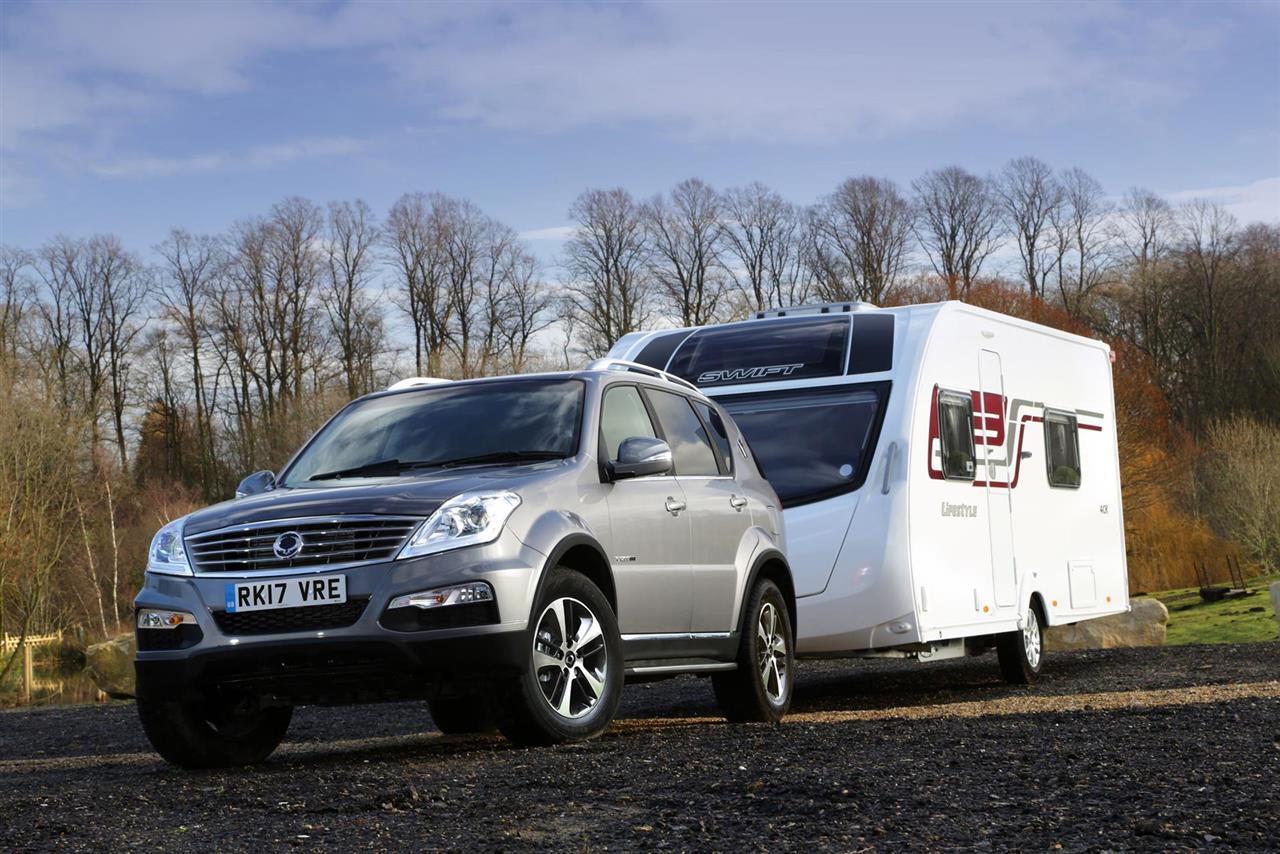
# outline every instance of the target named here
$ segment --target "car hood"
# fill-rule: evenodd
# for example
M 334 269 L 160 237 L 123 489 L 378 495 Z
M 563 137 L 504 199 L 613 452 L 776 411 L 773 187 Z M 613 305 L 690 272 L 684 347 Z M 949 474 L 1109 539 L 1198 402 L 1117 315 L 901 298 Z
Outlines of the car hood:
M 567 461 L 553 461 L 509 468 L 453 471 L 404 477 L 349 479 L 321 487 L 281 488 L 252 496 L 223 502 L 192 513 L 186 518 L 184 534 L 191 535 L 235 525 L 315 516 L 380 515 L 427 517 L 445 501 L 461 493 L 509 488 L 514 490 L 562 469 Z

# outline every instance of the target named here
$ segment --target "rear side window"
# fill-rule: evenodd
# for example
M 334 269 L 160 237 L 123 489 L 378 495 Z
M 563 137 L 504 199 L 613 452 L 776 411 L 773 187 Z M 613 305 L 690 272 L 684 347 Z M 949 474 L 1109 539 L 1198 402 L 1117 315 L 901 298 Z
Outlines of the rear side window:
M 621 443 L 626 439 L 633 437 L 657 437 L 647 410 L 636 386 L 614 386 L 607 389 L 603 400 L 601 418 L 601 435 L 607 460 L 616 461 Z
M 938 413 L 940 448 L 942 459 L 942 470 L 945 478 L 972 481 L 974 477 L 975 465 L 972 401 L 970 395 L 940 390 L 938 397 Z
M 673 455 L 675 474 L 679 476 L 716 476 L 721 472 L 706 429 L 686 398 L 681 395 L 648 388 L 646 392 L 653 406 Z
M 723 419 L 717 410 L 704 402 L 695 401 L 693 405 L 703 422 L 709 429 L 709 434 L 720 461 L 722 473 L 727 474 L 733 473 L 733 458 L 731 442 Z
M 735 396 L 718 400 L 731 416 L 749 444 L 761 473 L 768 479 L 786 509 L 844 494 L 863 485 L 879 426 L 879 420 L 888 391 L 887 383 L 860 387 L 840 386 L 832 389 L 774 391 Z
M 1046 410 L 1044 421 L 1046 448 L 1047 469 L 1049 484 L 1054 487 L 1075 488 L 1079 487 L 1081 482 L 1081 471 L 1078 441 L 1078 425 L 1076 416 Z

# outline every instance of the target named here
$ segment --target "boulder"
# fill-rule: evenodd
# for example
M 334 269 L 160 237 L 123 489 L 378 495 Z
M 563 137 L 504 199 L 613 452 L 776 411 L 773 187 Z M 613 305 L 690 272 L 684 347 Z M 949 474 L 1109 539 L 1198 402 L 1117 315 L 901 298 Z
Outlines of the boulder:
M 86 651 L 86 672 L 103 692 L 116 699 L 128 699 L 134 697 L 135 684 L 134 661 L 136 647 L 134 634 L 129 633 L 89 646 Z
M 1079 622 L 1072 625 L 1050 627 L 1046 633 L 1046 648 L 1052 651 L 1164 645 L 1167 633 L 1168 611 L 1164 604 L 1153 598 L 1131 599 L 1129 612 Z
M 1280 623 L 1280 582 L 1273 582 L 1270 586 L 1270 598 L 1274 615 L 1279 625 Z

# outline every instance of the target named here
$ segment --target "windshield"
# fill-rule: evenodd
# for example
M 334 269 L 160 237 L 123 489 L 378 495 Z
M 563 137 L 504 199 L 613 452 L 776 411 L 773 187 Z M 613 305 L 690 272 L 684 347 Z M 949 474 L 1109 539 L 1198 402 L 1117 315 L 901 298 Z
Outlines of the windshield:
M 866 476 L 864 462 L 870 458 L 879 424 L 879 415 L 887 385 L 877 384 L 869 386 L 763 393 L 717 399 L 732 416 L 752 449 L 761 471 L 777 493 L 784 507 L 791 507 L 839 495 L 861 486 Z
M 579 379 L 515 380 L 439 386 L 367 399 L 351 404 L 325 426 L 284 473 L 282 486 L 332 485 L 329 481 L 340 478 L 410 475 L 416 470 L 438 465 L 564 458 L 577 453 L 585 387 Z

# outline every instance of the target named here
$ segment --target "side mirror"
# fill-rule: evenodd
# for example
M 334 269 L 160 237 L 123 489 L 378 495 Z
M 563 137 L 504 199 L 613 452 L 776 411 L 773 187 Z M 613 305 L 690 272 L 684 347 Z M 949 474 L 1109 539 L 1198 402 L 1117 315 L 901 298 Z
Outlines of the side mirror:
M 265 492 L 274 489 L 276 483 L 274 473 L 268 470 L 260 470 L 244 478 L 236 488 L 235 495 L 237 499 Z
M 635 436 L 624 439 L 619 448 L 618 459 L 608 464 L 607 469 L 611 481 L 654 475 L 664 474 L 670 471 L 673 465 L 671 449 L 665 441 L 656 438 Z

